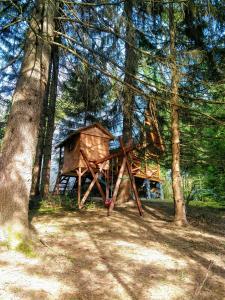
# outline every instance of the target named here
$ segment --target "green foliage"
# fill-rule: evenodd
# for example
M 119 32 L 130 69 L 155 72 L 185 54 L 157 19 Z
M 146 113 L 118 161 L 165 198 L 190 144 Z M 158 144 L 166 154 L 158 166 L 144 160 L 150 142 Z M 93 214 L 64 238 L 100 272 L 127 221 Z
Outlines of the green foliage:
M 109 87 L 105 81 L 101 76 L 97 74 L 87 67 L 80 65 L 75 73 L 74 71 L 69 74 L 69 79 L 64 83 L 63 88 L 63 92 L 62 96 L 57 103 L 57 107 L 56 114 L 58 120 L 62 120 L 65 124 L 69 124 L 70 127 L 73 119 L 74 123 L 81 124 L 81 126 L 98 121 L 99 121 L 100 116 L 106 105 L 105 94 L 109 92 Z
M 4 236 L 2 240 L 0 242 L 0 246 L 6 247 L 10 250 L 12 250 L 17 251 L 22 253 L 26 256 L 30 258 L 32 258 L 36 256 L 35 247 L 35 245 L 30 236 L 28 234 L 25 238 L 24 235 L 20 232 L 14 232 L 16 231 L 11 229 L 13 228 L 8 227 L 7 230 L 7 232 L 4 232 Z
M 95 201 L 91 200 L 90 200 L 86 203 L 85 208 L 85 209 L 89 210 L 96 209 L 98 206 L 99 208 L 99 203 Z
M 173 197 L 172 186 L 170 172 L 166 169 L 162 167 L 161 168 L 161 172 L 160 170 L 161 175 L 163 191 L 165 201 L 172 201 Z
M 35 251 L 34 250 L 34 246 L 31 242 L 25 241 L 27 242 L 22 242 L 17 246 L 15 250 L 24 254 L 26 257 L 31 258 L 35 258 L 37 255 Z
M 223 210 L 225 210 L 225 202 L 218 201 L 211 199 L 206 200 L 208 201 L 200 201 L 196 200 L 190 201 L 189 206 L 192 207 L 196 207 L 200 208 L 202 207 L 209 208 L 213 208 Z
M 224 75 L 225 71 L 224 39 L 225 33 L 224 1 L 197 1 L 191 0 L 184 3 L 179 1 L 173 1 L 176 29 L 176 60 L 172 61 L 169 45 L 169 37 L 168 2 L 140 1 L 131 1 L 134 8 L 131 20 L 124 18 L 124 1 L 120 2 L 116 5 L 82 5 L 78 2 L 68 10 L 66 5 L 62 8 L 64 17 L 69 16 L 71 22 L 61 21 L 60 30 L 71 38 L 62 37 L 61 41 L 65 50 L 69 48 L 70 51 L 61 52 L 61 67 L 60 79 L 63 78 L 59 97 L 57 101 L 56 120 L 62 132 L 66 135 L 68 130 L 99 121 L 116 132 L 122 131 L 123 81 L 125 76 L 126 28 L 129 23 L 135 27 L 135 50 L 138 55 L 138 64 L 135 81 L 132 79 L 134 91 L 135 105 L 129 109 L 134 110 L 133 130 L 134 142 L 140 141 L 146 128 L 143 124 L 145 109 L 150 99 L 156 102 L 158 124 L 164 139 L 166 151 L 161 160 L 165 199 L 173 199 L 169 171 L 171 164 L 170 106 L 171 92 L 171 63 L 176 63 L 180 74 L 179 97 L 180 105 L 179 109 L 181 138 L 181 162 L 185 200 L 190 203 L 207 202 L 212 199 L 222 204 L 225 197 L 225 129 L 224 125 L 225 115 L 225 106 L 215 102 L 224 103 L 225 93 Z M 1 34 L 0 57 L 0 113 L 6 110 L 5 101 L 8 103 L 17 78 L 23 52 L 26 28 L 34 2 L 27 1 L 14 5 L 9 1 L 3 1 L 0 5 L 0 26 Z M 76 207 L 76 201 L 67 196 L 63 198 L 53 197 L 42 202 L 40 212 L 53 211 L 63 206 L 67 208 Z M 6 118 L 0 117 L 0 144 L 5 130 Z M 7 26 L 19 18 L 20 22 Z

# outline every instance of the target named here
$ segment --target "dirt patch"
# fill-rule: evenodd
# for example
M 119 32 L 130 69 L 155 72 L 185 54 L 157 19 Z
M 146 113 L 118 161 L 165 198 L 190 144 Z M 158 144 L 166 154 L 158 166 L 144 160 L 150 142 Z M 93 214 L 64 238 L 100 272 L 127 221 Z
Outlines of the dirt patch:
M 28 258 L 21 254 L 1 248 L 0 257 L 0 299 L 83 299 L 87 300 L 116 299 L 153 299 L 164 300 L 177 299 L 225 299 L 225 228 L 221 220 L 224 220 L 224 215 L 217 221 L 210 225 L 206 221 L 208 216 L 203 220 L 193 212 L 190 220 L 191 226 L 184 228 L 177 228 L 172 223 L 172 206 L 164 203 L 145 203 L 145 213 L 144 218 L 139 217 L 137 209 L 132 207 L 118 208 L 110 217 L 106 217 L 106 211 L 102 208 L 98 208 L 87 211 L 77 212 L 43 213 L 34 217 L 32 223 L 48 246 L 39 245 L 37 256 L 32 258 Z

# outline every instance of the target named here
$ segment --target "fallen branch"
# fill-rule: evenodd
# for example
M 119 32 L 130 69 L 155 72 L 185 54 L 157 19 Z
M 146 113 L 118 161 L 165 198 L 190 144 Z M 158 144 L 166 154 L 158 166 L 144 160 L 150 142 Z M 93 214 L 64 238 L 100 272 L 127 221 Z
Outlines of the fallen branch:
M 195 290 L 194 297 L 192 298 L 196 299 L 196 296 L 197 298 L 200 294 L 202 289 L 203 289 L 203 285 L 204 286 L 207 279 L 210 271 L 214 263 L 213 261 L 210 261 L 210 263 L 208 267 L 207 271 L 203 280 L 199 287 L 197 287 L 196 292 Z

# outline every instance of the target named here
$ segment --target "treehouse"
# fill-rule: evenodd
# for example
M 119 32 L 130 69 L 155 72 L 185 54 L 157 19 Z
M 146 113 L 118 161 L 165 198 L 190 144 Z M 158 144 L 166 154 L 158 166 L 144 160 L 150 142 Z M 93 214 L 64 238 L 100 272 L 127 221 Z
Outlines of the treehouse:
M 158 155 L 153 152 L 154 151 L 149 151 L 143 150 L 142 146 L 137 145 L 132 147 L 131 151 L 129 151 L 129 160 L 131 168 L 132 174 L 134 177 L 142 179 L 148 179 L 152 181 L 160 182 L 161 181 L 160 176 L 160 166 L 158 162 Z M 115 157 L 113 158 L 111 163 L 113 170 L 113 172 L 117 174 L 123 160 L 123 154 L 120 150 L 120 149 L 115 151 L 111 151 L 112 155 L 114 153 Z
M 92 163 L 92 161 L 96 161 L 105 157 L 109 154 L 109 142 L 114 139 L 113 135 L 111 133 L 98 123 L 93 124 L 79 129 L 73 132 L 64 140 L 59 144 L 58 144 L 56 148 L 64 149 L 64 155 L 62 169 L 61 173 L 64 175 L 69 175 L 71 176 L 76 175 L 78 169 L 83 170 L 87 169 L 87 165 L 84 158 L 83 154 L 90 163 L 91 167 L 95 169 L 99 167 L 99 166 Z M 109 170 L 109 161 L 103 166 L 103 170 Z
M 158 162 L 158 157 L 152 153 L 151 152 L 147 158 L 146 155 L 142 158 L 140 158 L 140 154 L 137 153 L 137 151 L 135 151 L 131 153 L 131 160 L 132 172 L 135 177 L 143 179 L 148 179 L 152 181 L 160 182 L 161 181 L 160 176 L 160 166 Z
M 146 143 L 139 145 L 133 145 L 131 141 L 124 145 L 122 137 L 119 138 L 120 148 L 116 151 L 110 151 L 109 146 L 109 142 L 114 139 L 113 135 L 101 125 L 95 122 L 94 124 L 81 128 L 73 132 L 56 147 L 60 149 L 60 158 L 59 171 L 54 190 L 55 194 L 64 194 L 67 189 L 70 178 L 75 176 L 75 181 L 72 190 L 77 191 L 78 207 L 82 208 L 95 184 L 105 204 L 111 198 L 109 213 L 113 209 L 124 172 L 127 170 L 139 212 L 142 216 L 142 209 L 140 200 L 138 194 L 134 177 L 156 181 L 160 181 L 159 164 L 153 165 L 159 155 L 153 153 Z M 88 178 L 89 186 L 82 196 L 82 187 L 85 187 Z M 151 165 L 145 160 L 150 154 L 151 160 Z M 157 149 L 158 145 L 154 141 L 150 141 L 151 147 L 153 143 Z M 62 157 L 62 148 L 63 150 L 63 160 Z

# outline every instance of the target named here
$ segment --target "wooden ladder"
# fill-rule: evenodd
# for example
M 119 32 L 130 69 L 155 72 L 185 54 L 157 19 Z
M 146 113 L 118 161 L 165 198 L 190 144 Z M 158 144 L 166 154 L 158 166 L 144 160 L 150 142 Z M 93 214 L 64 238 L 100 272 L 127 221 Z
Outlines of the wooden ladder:
M 70 176 L 69 176 L 58 174 L 55 186 L 53 192 L 54 195 L 65 195 L 66 190 L 70 179 Z

